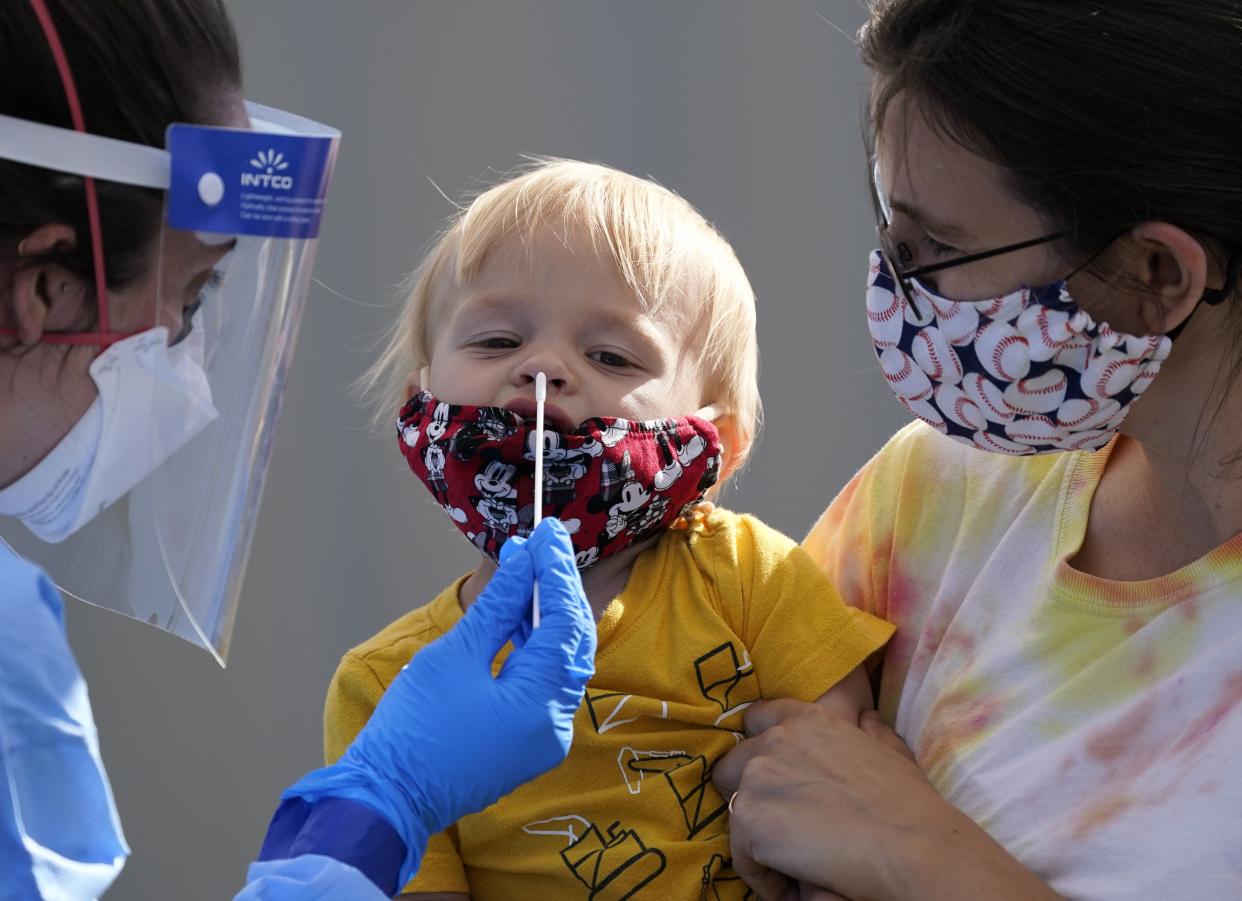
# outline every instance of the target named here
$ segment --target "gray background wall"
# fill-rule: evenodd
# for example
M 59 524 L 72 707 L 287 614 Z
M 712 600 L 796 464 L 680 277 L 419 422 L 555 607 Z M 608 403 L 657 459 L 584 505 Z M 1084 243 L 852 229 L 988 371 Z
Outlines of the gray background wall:
M 656 178 L 696 204 L 733 242 L 757 289 L 767 426 L 753 463 L 728 500 L 797 536 L 905 416 L 884 387 L 868 343 L 863 308 L 866 254 L 874 237 L 858 128 L 864 77 L 851 42 L 820 19 L 821 15 L 852 34 L 864 17 L 863 0 L 522 0 L 374 0 L 349 4 L 327 0 L 233 0 L 231 6 L 243 43 L 248 97 L 335 124 L 345 133 L 315 271 L 320 280 L 358 303 L 313 289 L 293 367 L 228 669 L 222 672 L 206 653 L 122 618 L 77 605 L 69 610 L 71 637 L 89 681 L 105 758 L 134 854 L 109 899 L 221 899 L 238 889 L 283 786 L 321 761 L 321 702 L 338 656 L 472 565 L 472 551 L 410 475 L 387 434 L 374 439 L 346 386 L 371 360 L 370 346 L 395 313 L 391 293 L 451 209 L 430 181 L 454 195 L 532 152 L 593 159 Z

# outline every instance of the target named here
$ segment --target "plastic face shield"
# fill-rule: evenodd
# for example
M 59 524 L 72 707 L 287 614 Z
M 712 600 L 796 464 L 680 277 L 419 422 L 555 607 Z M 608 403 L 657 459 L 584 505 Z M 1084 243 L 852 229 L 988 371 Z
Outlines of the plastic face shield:
M 105 412 L 125 407 L 127 428 L 103 432 L 103 441 L 121 440 L 142 478 L 120 498 L 111 499 L 106 490 L 86 493 L 102 510 L 63 540 L 42 540 L 15 518 L 0 516 L 0 538 L 18 554 L 42 567 L 64 593 L 149 623 L 209 650 L 223 666 L 227 655 L 285 381 L 312 272 L 321 215 L 339 141 L 337 130 L 284 112 L 247 103 L 251 129 L 171 125 L 164 150 L 0 116 L 0 157 L 80 176 L 165 191 L 164 219 L 149 306 L 139 330 L 96 340 L 60 335 L 63 342 L 96 344 L 113 349 L 123 340 L 150 342 L 138 372 L 106 383 L 118 390 Z M 187 295 L 185 273 L 205 261 L 206 269 Z

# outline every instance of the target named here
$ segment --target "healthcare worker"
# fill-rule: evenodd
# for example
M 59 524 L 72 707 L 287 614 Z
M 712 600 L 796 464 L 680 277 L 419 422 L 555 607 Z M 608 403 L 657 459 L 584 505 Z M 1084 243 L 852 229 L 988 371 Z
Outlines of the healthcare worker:
M 64 636 L 62 593 L 133 616 L 194 642 L 225 661 L 284 380 L 312 266 L 319 223 L 340 135 L 330 127 L 242 101 L 237 42 L 220 0 L 8 0 L 0 10 L 0 357 L 0 900 L 98 898 L 119 872 L 127 851 L 101 760 L 85 686 Z M 493 581 L 461 623 L 399 676 L 354 744 L 337 764 L 310 774 L 285 792 L 241 899 L 377 898 L 391 896 L 416 870 L 427 837 L 559 762 L 570 746 L 572 717 L 594 665 L 594 626 L 563 527 L 550 519 L 524 544 L 512 542 Z M 544 620 L 493 679 L 490 660 L 524 621 L 537 578 Z

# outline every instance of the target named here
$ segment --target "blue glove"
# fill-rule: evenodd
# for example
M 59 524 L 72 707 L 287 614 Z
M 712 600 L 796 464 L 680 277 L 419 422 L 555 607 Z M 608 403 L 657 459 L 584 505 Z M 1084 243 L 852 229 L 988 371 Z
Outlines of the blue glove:
M 586 683 L 593 674 L 596 637 L 594 618 L 585 596 L 568 535 L 559 521 L 547 518 L 525 542 L 513 537 L 503 545 L 498 571 L 455 628 L 422 650 L 401 672 L 386 691 L 368 723 L 337 764 L 311 773 L 289 788 L 282 797 L 313 801 L 327 797 L 353 799 L 381 812 L 405 842 L 408 851 L 399 886 L 415 872 L 429 837 L 562 762 L 572 744 L 572 720 L 582 701 Z M 540 586 L 541 624 L 507 659 L 498 677 L 491 675 L 492 660 L 529 614 L 535 578 Z

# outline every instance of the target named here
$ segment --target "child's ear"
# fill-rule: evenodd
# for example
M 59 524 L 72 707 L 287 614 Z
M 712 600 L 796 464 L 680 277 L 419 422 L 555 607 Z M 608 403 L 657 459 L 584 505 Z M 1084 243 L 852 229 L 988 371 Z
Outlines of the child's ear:
M 736 420 L 731 414 L 725 413 L 713 421 L 720 436 L 722 451 L 721 471 L 718 484 L 723 483 L 740 467 L 745 455 L 746 448 L 742 446 L 741 433 Z
M 717 430 L 721 446 L 721 471 L 717 484 L 722 483 L 738 469 L 747 449 L 741 445 L 742 437 L 735 418 L 732 414 L 725 412 L 725 406 L 710 405 L 701 409 L 695 415 L 711 421 Z
M 424 366 L 418 370 L 411 371 L 407 376 L 405 383 L 405 398 L 407 402 L 418 392 L 424 390 L 430 390 L 427 386 L 428 382 L 428 367 Z

